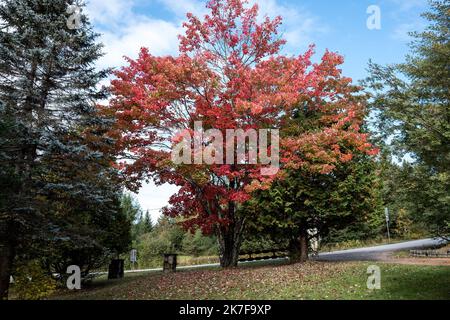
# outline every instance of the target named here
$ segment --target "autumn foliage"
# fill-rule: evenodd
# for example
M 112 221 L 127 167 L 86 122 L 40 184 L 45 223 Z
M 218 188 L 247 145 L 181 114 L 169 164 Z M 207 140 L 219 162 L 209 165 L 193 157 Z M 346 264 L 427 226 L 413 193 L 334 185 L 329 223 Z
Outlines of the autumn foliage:
M 284 170 L 300 168 L 322 173 L 331 173 L 338 162 L 352 161 L 351 149 L 370 154 L 377 153 L 360 129 L 365 112 L 365 108 L 351 79 L 343 76 L 339 67 L 343 62 L 343 57 L 328 50 L 317 64 L 311 61 L 314 51 L 313 45 L 302 55 L 289 57 L 281 54 L 280 50 L 285 42 L 278 33 L 282 18 L 259 17 L 257 4 L 251 7 L 241 0 L 210 0 L 207 5 L 209 12 L 202 20 L 190 14 L 184 26 L 187 32 L 180 36 L 179 56 L 154 57 L 147 48 L 142 48 L 137 60 L 128 59 L 128 65 L 115 73 L 116 79 L 112 81 L 113 98 L 106 111 L 115 115 L 116 122 L 112 132 L 124 160 L 119 166 L 127 178 L 130 186 L 137 188 L 143 179 L 153 179 L 158 183 L 170 183 L 180 187 L 179 192 L 173 196 L 165 213 L 172 216 L 183 216 L 186 226 L 198 225 L 206 232 L 216 232 L 221 246 L 221 261 L 223 266 L 236 265 L 242 232 L 247 217 L 238 210 L 241 203 L 251 199 L 254 190 L 269 188 L 274 179 L 282 179 Z M 261 175 L 261 164 L 211 164 L 174 165 L 171 160 L 171 150 L 181 130 L 192 132 L 194 121 L 202 121 L 205 128 L 214 128 L 223 132 L 227 129 L 283 129 L 280 144 L 281 170 L 274 176 Z M 297 108 L 305 108 L 318 117 L 320 125 L 306 130 L 290 128 L 292 116 Z

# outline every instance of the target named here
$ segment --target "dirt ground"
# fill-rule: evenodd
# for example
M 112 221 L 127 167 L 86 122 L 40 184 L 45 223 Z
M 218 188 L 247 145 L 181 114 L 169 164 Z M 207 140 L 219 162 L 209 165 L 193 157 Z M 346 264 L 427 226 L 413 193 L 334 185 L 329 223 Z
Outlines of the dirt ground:
M 450 266 L 450 258 L 432 258 L 410 257 L 404 257 L 400 258 L 398 257 L 388 256 L 382 260 L 388 263 L 404 264 L 411 265 L 419 265 L 440 266 Z
M 423 257 L 419 257 L 397 256 L 393 253 L 382 256 L 386 262 L 398 263 L 399 264 L 419 265 L 442 266 L 450 266 L 450 258 L 435 258 L 431 257 L 427 258 Z M 438 249 L 443 253 L 450 251 L 450 244 Z

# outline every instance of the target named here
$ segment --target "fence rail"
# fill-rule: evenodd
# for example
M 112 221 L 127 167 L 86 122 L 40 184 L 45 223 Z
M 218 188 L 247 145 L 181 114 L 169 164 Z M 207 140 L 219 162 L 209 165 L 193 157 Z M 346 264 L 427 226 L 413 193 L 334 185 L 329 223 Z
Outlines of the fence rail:
M 272 259 L 283 258 L 287 256 L 288 249 L 284 248 L 280 248 L 282 249 L 272 249 L 247 252 L 241 252 L 239 256 L 240 256 L 239 261 L 241 262 L 250 261 L 267 260 Z
M 441 251 L 437 250 L 410 250 L 410 255 L 414 257 L 424 257 L 443 258 L 449 258 L 450 256 L 450 250 L 449 250 L 446 252 Z

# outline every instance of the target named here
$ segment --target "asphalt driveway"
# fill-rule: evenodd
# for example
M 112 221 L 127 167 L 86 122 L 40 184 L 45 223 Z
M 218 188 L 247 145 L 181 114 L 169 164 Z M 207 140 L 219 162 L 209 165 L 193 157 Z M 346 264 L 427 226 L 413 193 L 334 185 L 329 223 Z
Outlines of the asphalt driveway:
M 385 260 L 389 253 L 404 250 L 423 249 L 441 245 L 446 243 L 445 240 L 438 238 L 427 238 L 429 239 L 424 239 L 391 244 L 345 250 L 321 253 L 314 259 L 321 261 L 336 261 L 369 260 Z

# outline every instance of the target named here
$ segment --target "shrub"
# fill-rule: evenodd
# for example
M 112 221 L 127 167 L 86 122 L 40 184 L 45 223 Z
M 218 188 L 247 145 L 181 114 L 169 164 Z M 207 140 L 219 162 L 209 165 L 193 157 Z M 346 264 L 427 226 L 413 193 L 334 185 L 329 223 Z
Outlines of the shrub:
M 38 300 L 47 297 L 55 291 L 57 284 L 55 280 L 51 278 L 51 276 L 44 271 L 39 261 L 33 260 L 26 263 L 24 263 L 17 267 L 14 274 L 14 282 L 12 287 L 15 297 L 21 300 Z

